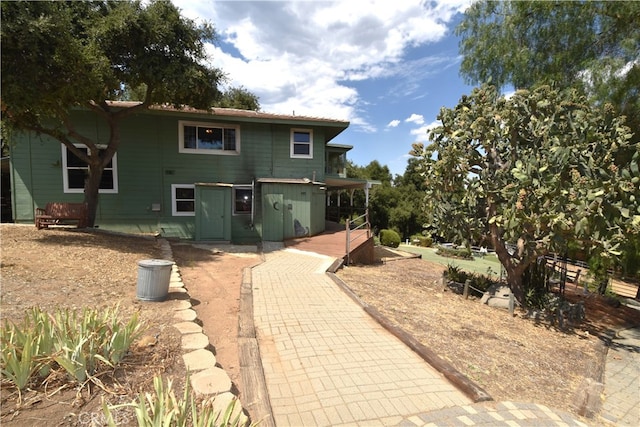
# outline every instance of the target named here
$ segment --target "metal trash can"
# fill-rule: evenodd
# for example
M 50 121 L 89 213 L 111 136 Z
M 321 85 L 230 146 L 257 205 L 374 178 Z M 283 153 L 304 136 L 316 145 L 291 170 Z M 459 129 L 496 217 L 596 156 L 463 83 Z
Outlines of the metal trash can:
M 171 273 L 173 261 L 158 259 L 139 260 L 138 265 L 137 299 L 145 301 L 161 301 L 165 300 L 168 294 Z

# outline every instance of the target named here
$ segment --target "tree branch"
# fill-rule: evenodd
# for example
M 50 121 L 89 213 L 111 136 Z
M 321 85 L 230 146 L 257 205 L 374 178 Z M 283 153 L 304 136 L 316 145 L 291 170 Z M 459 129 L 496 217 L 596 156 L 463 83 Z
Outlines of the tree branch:
M 62 132 L 56 129 L 48 128 L 43 127 L 38 125 L 32 125 L 27 128 L 36 132 L 47 135 L 57 140 L 64 145 L 76 156 L 88 164 L 90 159 L 83 150 L 79 150 L 71 140 Z M 78 141 L 84 143 L 84 141 L 88 141 L 92 145 L 93 145 L 92 141 L 91 141 L 79 134 L 75 133 L 79 138 Z

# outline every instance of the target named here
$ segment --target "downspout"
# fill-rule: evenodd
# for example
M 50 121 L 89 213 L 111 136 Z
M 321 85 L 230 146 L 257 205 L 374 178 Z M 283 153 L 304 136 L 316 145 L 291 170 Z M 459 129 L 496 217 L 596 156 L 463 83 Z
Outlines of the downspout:
M 252 179 L 251 187 L 252 191 L 251 193 L 252 195 L 252 199 L 251 218 L 251 229 L 255 228 L 254 222 L 255 206 L 255 179 Z

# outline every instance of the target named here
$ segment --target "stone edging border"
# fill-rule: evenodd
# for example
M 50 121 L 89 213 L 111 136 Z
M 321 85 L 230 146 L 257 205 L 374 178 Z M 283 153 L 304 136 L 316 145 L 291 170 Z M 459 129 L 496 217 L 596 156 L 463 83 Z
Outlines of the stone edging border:
M 239 416 L 240 425 L 248 424 L 249 418 L 243 408 L 237 395 L 232 392 L 233 386 L 230 378 L 224 369 L 218 367 L 215 355 L 208 349 L 210 345 L 208 337 L 204 334 L 201 326 L 196 322 L 197 314 L 192 305 L 187 290 L 184 286 L 179 270 L 173 259 L 173 253 L 170 245 L 166 239 L 158 239 L 163 259 L 173 262 L 170 278 L 169 291 L 173 293 L 180 293 L 185 294 L 185 298 L 176 300 L 177 304 L 174 309 L 173 318 L 176 322 L 173 326 L 181 333 L 181 346 L 183 353 L 182 357 L 190 379 L 191 386 L 197 396 L 209 396 L 215 411 L 223 415 L 228 407 L 235 401 L 235 405 L 231 420 Z

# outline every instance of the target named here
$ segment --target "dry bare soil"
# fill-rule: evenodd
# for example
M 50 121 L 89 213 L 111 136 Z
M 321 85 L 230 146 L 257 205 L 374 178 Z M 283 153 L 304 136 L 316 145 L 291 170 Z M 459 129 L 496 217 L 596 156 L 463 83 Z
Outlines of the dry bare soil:
M 609 334 L 624 327 L 640 324 L 640 312 L 627 307 L 614 308 L 597 295 L 584 296 L 570 286 L 565 296 L 572 301 L 584 300 L 586 310 L 586 321 L 564 331 L 544 323 L 537 323 L 525 317 L 524 312 L 517 312 L 512 318 L 506 310 L 491 308 L 475 299 L 466 299 L 442 286 L 443 266 L 419 259 L 401 259 L 392 257 L 388 262 L 367 266 L 350 266 L 338 271 L 338 275 L 364 303 L 374 307 L 392 322 L 403 329 L 485 390 L 497 401 L 507 400 L 540 403 L 555 408 L 576 413 L 574 402 L 577 392 L 586 378 L 601 380 L 606 352 L 605 343 Z
M 240 395 L 240 379 L 237 346 L 238 309 L 242 269 L 259 261 L 257 254 L 242 257 L 194 248 L 190 245 L 176 245 L 173 251 L 174 259 L 179 266 L 188 295 L 170 292 L 166 302 L 140 302 L 136 296 L 138 265 L 139 260 L 159 258 L 163 255 L 156 239 L 59 228 L 37 230 L 33 227 L 4 224 L 0 226 L 1 250 L 1 321 L 21 322 L 28 308 L 36 306 L 52 314 L 57 307 L 74 309 L 118 307 L 122 319 L 126 322 L 137 311 L 145 327 L 144 334 L 117 369 L 98 373 L 99 386 L 90 382 L 82 388 L 59 377 L 50 378 L 46 387 L 24 392 L 18 405 L 18 393 L 3 379 L 0 391 L 0 424 L 8 426 L 80 426 L 103 425 L 101 406 L 102 399 L 111 404 L 132 402 L 140 392 L 152 392 L 154 375 L 172 380 L 177 396 L 181 396 L 186 375 L 182 354 L 180 333 L 174 328 L 173 309 L 177 300 L 189 297 L 220 366 L 226 370 L 232 380 L 236 394 Z M 136 425 L 133 412 L 115 411 L 118 425 Z M 155 336 L 158 340 L 154 346 L 138 345 Z
M 90 425 L 101 418 L 100 402 L 103 398 L 112 403 L 130 402 L 140 391 L 151 391 L 153 375 L 172 378 L 178 392 L 183 387 L 185 374 L 179 335 L 173 326 L 171 306 L 185 295 L 171 293 L 165 302 L 141 302 L 136 299 L 137 264 L 139 260 L 162 257 L 159 246 L 155 239 L 62 229 L 37 230 L 33 227 L 2 224 L 1 229 L 1 320 L 20 321 L 29 307 L 38 306 L 50 312 L 57 307 L 112 307 L 118 303 L 123 320 L 138 311 L 146 326 L 145 336 L 158 336 L 157 344 L 150 347 L 135 346 L 119 368 L 99 375 L 101 387 L 91 384 L 81 390 L 74 384 L 67 384 L 59 378 L 52 378 L 46 389 L 30 390 L 23 394 L 22 405 L 17 405 L 17 393 L 3 381 L 1 391 L 0 423 L 10 426 Z M 603 338 L 607 332 L 632 324 L 640 324 L 640 313 L 635 310 L 611 307 L 595 296 L 586 297 L 587 321 L 572 330 L 563 331 L 494 309 L 443 290 L 441 282 L 442 267 L 419 259 L 411 259 L 366 266 L 351 266 L 339 271 L 338 276 L 361 298 L 481 386 L 496 400 L 531 401 L 570 411 L 573 395 L 584 378 L 599 376 L 603 362 Z M 239 256 L 172 242 L 173 254 L 192 303 L 220 366 L 228 372 L 241 401 L 243 397 L 238 358 L 237 333 L 239 299 L 243 268 L 260 263 L 260 256 Z M 132 417 L 121 413 L 120 421 L 125 425 L 134 425 Z

